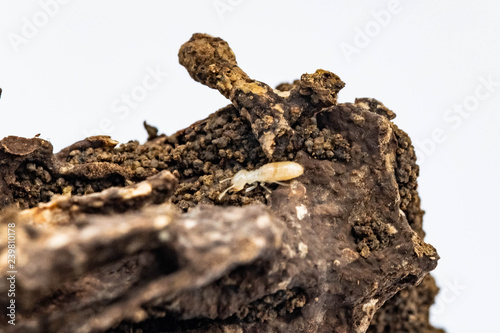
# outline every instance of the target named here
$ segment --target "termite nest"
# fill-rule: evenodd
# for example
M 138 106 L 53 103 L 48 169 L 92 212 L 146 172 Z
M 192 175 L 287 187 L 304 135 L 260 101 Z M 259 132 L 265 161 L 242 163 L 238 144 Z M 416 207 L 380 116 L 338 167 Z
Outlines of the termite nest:
M 256 201 L 266 202 L 266 193 L 260 187 L 251 192 L 234 193 L 218 200 L 220 195 L 227 185 L 219 182 L 231 177 L 241 169 L 253 170 L 267 163 L 281 161 L 293 161 L 299 151 L 307 152 L 312 158 L 348 162 L 350 158 L 350 144 L 346 138 L 330 129 L 318 127 L 314 114 L 323 108 L 336 104 L 337 92 L 345 85 L 335 74 L 320 69 L 313 74 L 305 74 L 293 83 L 284 83 L 274 89 L 261 82 L 250 79 L 238 66 L 230 48 L 223 40 L 202 34 L 195 34 L 192 39 L 182 46 L 179 55 L 180 62 L 194 79 L 218 90 L 232 101 L 234 105 L 223 108 L 206 119 L 170 136 L 160 135 L 155 127 L 144 123 L 150 140 L 142 146 L 136 141 L 131 141 L 115 148 L 113 144 L 94 145 L 90 144 L 77 145 L 59 156 L 64 162 L 74 166 L 85 164 L 112 164 L 122 169 L 104 178 L 96 179 L 90 184 L 80 181 L 82 173 L 60 175 L 47 168 L 50 177 L 59 179 L 56 185 L 40 182 L 39 177 L 31 177 L 26 181 L 39 187 L 40 195 L 28 194 L 17 200 L 23 208 L 31 207 L 40 201 L 48 201 L 53 194 L 70 193 L 74 195 L 87 194 L 102 190 L 108 186 L 122 186 L 140 181 L 162 170 L 169 170 L 179 178 L 180 184 L 171 201 L 185 211 L 200 204 L 246 205 Z M 204 64 L 216 63 L 210 72 Z M 228 80 L 225 85 L 217 84 L 220 80 Z M 218 52 L 211 53 L 214 48 Z
M 439 332 L 428 323 L 428 310 L 437 291 L 432 278 L 425 275 L 436 266 L 439 257 L 433 247 L 423 241 L 422 214 L 417 189 L 418 166 L 410 138 L 393 123 L 394 113 L 375 99 L 361 98 L 352 103 L 337 103 L 337 94 L 345 84 L 333 73 L 321 69 L 274 88 L 252 79 L 237 65 L 235 55 L 224 40 L 197 33 L 180 48 L 179 60 L 194 80 L 217 90 L 232 103 L 183 130 L 170 135 L 160 134 L 157 128 L 144 122 L 149 139 L 143 145 L 134 140 L 120 145 L 108 136 L 89 137 L 53 154 L 50 142 L 37 138 L 8 137 L 0 140 L 0 210 L 13 204 L 24 211 L 9 210 L 2 218 L 40 224 L 48 230 L 36 232 L 28 225 L 26 246 L 29 268 L 27 277 L 25 300 L 35 299 L 27 325 L 53 331 L 73 325 L 83 332 L 103 331 L 114 332 L 180 332 L 188 330 L 199 332 L 217 332 L 235 329 L 244 332 L 270 331 L 283 332 Z M 259 186 L 250 191 L 240 190 L 220 195 L 232 185 L 226 181 L 242 170 L 257 170 L 266 164 L 286 161 L 298 163 L 304 172 L 288 186 L 266 183 L 271 193 Z M 66 240 L 54 248 L 53 235 Z M 58 264 L 68 268 L 60 273 Z M 91 279 L 92 287 L 82 289 Z
M 122 166 L 130 171 L 136 181 L 143 180 L 147 176 L 162 170 L 168 170 L 179 177 L 180 183 L 172 198 L 172 202 L 184 210 L 202 203 L 207 204 L 244 205 L 257 201 L 266 203 L 266 191 L 259 187 L 250 192 L 229 193 L 219 202 L 218 197 L 228 184 L 219 182 L 231 177 L 241 169 L 254 170 L 267 163 L 267 159 L 251 131 L 248 121 L 242 117 L 234 107 L 228 106 L 211 115 L 205 120 L 195 124 L 185 130 L 169 136 L 161 135 L 141 146 L 137 141 L 131 141 L 113 149 L 105 148 L 88 148 L 82 151 L 74 150 L 70 152 L 66 161 L 74 165 L 92 162 L 110 162 Z M 320 130 L 313 118 L 293 128 L 297 134 L 296 146 L 318 159 L 328 159 L 348 162 L 350 158 L 350 147 L 348 142 L 339 134 L 325 128 Z M 278 161 L 293 161 L 298 149 L 290 146 Z M 83 189 L 83 193 L 92 193 L 93 189 Z M 72 185 L 82 192 L 82 186 Z M 278 185 L 269 185 L 272 189 Z
M 136 181 L 162 170 L 168 170 L 180 178 L 180 184 L 171 201 L 184 210 L 202 203 L 207 204 L 244 205 L 257 201 L 266 202 L 265 193 L 260 187 L 249 193 L 244 192 L 227 195 L 221 202 L 218 198 L 227 185 L 219 183 L 225 179 L 230 178 L 241 169 L 254 170 L 269 162 L 294 160 L 298 151 L 305 151 L 314 158 L 348 162 L 350 158 L 350 143 L 339 133 L 335 133 L 327 128 L 319 128 L 314 117 L 306 118 L 300 122 L 296 122 L 292 128 L 294 134 L 280 153 L 268 158 L 255 136 L 248 120 L 233 106 L 228 106 L 211 115 L 206 119 L 196 123 L 184 130 L 169 136 L 162 135 L 158 136 L 152 126 L 145 124 L 146 129 L 154 134 L 149 142 L 142 146 L 134 140 L 115 149 L 103 148 L 88 148 L 82 151 L 78 150 L 71 151 L 68 155 L 67 162 L 74 164 L 94 162 L 111 162 L 122 166 L 128 170 Z M 290 91 L 298 82 L 292 84 L 283 84 L 278 87 L 284 91 Z

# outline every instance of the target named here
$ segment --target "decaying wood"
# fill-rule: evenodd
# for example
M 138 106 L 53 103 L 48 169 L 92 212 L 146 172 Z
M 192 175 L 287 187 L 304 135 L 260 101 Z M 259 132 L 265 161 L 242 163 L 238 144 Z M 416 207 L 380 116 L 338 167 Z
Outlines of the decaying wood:
M 68 225 L 35 228 L 30 224 L 37 221 L 25 214 L 11 215 L 8 221 L 17 223 L 19 242 L 18 287 L 20 291 L 17 302 L 23 306 L 16 330 L 24 333 L 28 326 L 42 327 L 51 332 L 91 332 L 103 330 L 117 324 L 123 320 L 139 320 L 147 318 L 148 314 L 142 307 L 153 302 L 166 302 L 182 291 L 206 285 L 238 266 L 250 263 L 275 251 L 280 245 L 284 226 L 268 212 L 266 208 L 258 205 L 241 208 L 223 208 L 203 205 L 187 214 L 181 214 L 173 205 L 165 204 L 118 214 L 96 214 L 82 213 Z M 131 271 L 117 274 L 126 265 Z M 7 284 L 1 283 L 1 291 L 6 293 Z M 89 311 L 95 315 L 88 318 Z M 1 256 L 6 256 L 4 247 Z M 52 300 L 51 295 L 58 295 Z M 75 300 L 74 293 L 79 294 Z

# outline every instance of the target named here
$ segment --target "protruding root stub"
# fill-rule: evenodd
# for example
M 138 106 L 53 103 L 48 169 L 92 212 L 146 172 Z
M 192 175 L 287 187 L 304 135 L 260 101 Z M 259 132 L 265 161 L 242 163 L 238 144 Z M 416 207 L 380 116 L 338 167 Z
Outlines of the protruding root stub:
M 345 85 L 338 76 L 328 71 L 318 70 L 313 74 L 305 74 L 286 92 L 275 90 L 266 84 L 252 79 L 237 65 L 236 58 L 229 46 L 224 40 L 205 34 L 194 34 L 190 40 L 182 46 L 179 52 L 179 62 L 186 68 L 193 79 L 201 83 L 217 90 L 226 97 L 230 99 L 233 104 L 251 124 L 252 130 L 269 160 L 275 160 L 281 157 L 294 133 L 291 127 L 301 116 L 309 117 L 322 109 L 336 104 L 338 91 Z

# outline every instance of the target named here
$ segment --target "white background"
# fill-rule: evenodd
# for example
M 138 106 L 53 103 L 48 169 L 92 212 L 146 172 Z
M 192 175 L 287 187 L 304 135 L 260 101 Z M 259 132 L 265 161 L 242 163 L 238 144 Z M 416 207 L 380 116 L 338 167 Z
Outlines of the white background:
M 39 134 L 53 143 L 56 151 L 92 133 L 108 134 L 122 142 L 132 139 L 146 140 L 141 121 L 146 120 L 169 135 L 229 103 L 219 93 L 193 81 L 177 60 L 178 48 L 195 32 L 203 32 L 224 38 L 236 53 L 239 65 L 252 77 L 274 86 L 322 68 L 338 74 L 347 84 L 338 97 L 341 102 L 353 102 L 355 97 L 375 97 L 397 113 L 396 124 L 409 133 L 418 149 L 421 168 L 420 189 L 425 215 L 426 240 L 437 248 L 442 258 L 434 274 L 442 290 L 432 316 L 433 323 L 452 332 L 494 332 L 500 298 L 498 245 L 500 229 L 498 216 L 500 144 L 500 42 L 500 3 L 493 1 L 403 1 L 399 2 L 367 0 L 317 1 L 208 0 L 204 1 L 59 0 L 59 6 L 41 6 L 57 0 L 23 1 L 0 0 L 0 86 L 3 90 L 0 106 L 0 137 L 11 135 L 30 137 Z M 124 106 L 122 96 L 136 93 L 132 106 Z M 157 82 L 150 80 L 148 71 L 160 71 Z M 149 91 L 142 88 L 143 80 L 147 80 Z

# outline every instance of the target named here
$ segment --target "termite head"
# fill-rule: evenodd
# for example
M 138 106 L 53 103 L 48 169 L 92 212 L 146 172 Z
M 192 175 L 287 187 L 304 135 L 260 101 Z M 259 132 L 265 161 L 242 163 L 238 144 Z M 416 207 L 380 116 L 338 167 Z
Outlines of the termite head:
M 249 172 L 247 170 L 241 169 L 243 170 L 238 171 L 233 177 L 231 181 L 232 186 L 231 187 L 235 193 L 243 189 L 246 183 L 248 183 L 248 176 Z
M 222 181 L 223 182 L 229 180 L 231 180 L 231 186 L 227 188 L 220 194 L 219 199 L 220 201 L 228 191 L 232 190 L 235 192 L 242 190 L 247 182 L 247 180 L 249 172 L 243 169 L 243 170 L 238 171 L 233 177 L 234 178 L 229 178 Z

